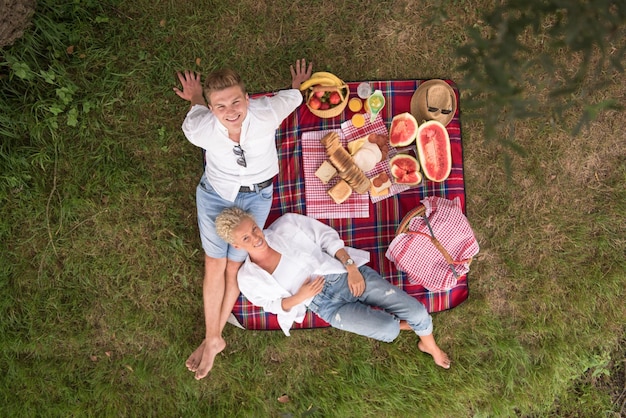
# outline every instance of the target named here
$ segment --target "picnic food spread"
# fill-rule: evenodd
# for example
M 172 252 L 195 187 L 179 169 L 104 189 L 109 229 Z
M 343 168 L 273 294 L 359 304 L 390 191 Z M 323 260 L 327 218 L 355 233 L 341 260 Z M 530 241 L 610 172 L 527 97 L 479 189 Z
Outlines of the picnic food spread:
M 379 197 L 388 195 L 392 184 L 408 187 L 419 187 L 425 181 L 444 182 L 450 174 L 452 165 L 449 136 L 446 127 L 456 112 L 456 97 L 451 86 L 443 80 L 429 80 L 420 84 L 411 98 L 411 111 L 393 115 L 388 134 L 368 133 L 343 145 L 340 136 L 335 132 L 327 133 L 320 141 L 325 150 L 326 158 L 315 171 L 315 175 L 323 185 L 327 185 L 327 193 L 337 205 L 344 203 L 353 192 Z M 370 83 L 361 83 L 364 87 L 357 96 L 350 97 L 350 89 L 343 80 L 329 72 L 317 72 L 299 87 L 305 96 L 306 105 L 313 114 L 321 118 L 332 118 L 341 115 L 347 106 L 352 115 L 349 119 L 354 129 L 367 129 L 367 121 L 372 123 L 385 106 L 385 97 L 380 89 L 374 89 Z
M 407 146 L 395 147 L 389 143 L 390 126 L 394 116 L 410 111 L 412 97 L 425 80 L 410 80 L 382 80 L 366 81 L 365 97 L 358 96 L 359 81 L 345 81 L 350 90 L 348 100 L 358 97 L 363 105 L 374 90 L 381 90 L 387 102 L 374 122 L 370 123 L 370 115 L 364 108 L 353 112 L 348 105 L 338 116 L 324 117 L 315 114 L 306 106 L 301 106 L 286 120 L 278 131 L 276 140 L 279 147 L 279 162 L 281 169 L 275 183 L 274 201 L 268 220 L 268 224 L 287 212 L 301 213 L 336 226 L 348 244 L 355 243 L 368 248 L 371 253 L 371 267 L 380 271 L 385 278 L 425 304 L 430 312 L 438 312 L 456 307 L 468 298 L 468 283 L 464 276 L 449 290 L 432 292 L 409 280 L 408 274 L 400 269 L 385 254 L 394 238 L 400 221 L 415 208 L 425 205 L 424 198 L 428 196 L 439 196 L 451 200 L 459 197 L 462 210 L 465 205 L 465 192 L 461 129 L 457 108 L 453 106 L 453 118 L 446 128 L 449 134 L 452 157 L 452 171 L 444 183 L 433 182 L 424 175 L 420 164 L 423 180 L 417 187 L 394 182 L 388 161 L 397 154 L 408 153 L 419 160 L 415 142 Z M 320 140 L 331 131 L 338 134 L 342 145 L 350 155 L 354 154 L 358 140 L 370 134 L 377 134 L 387 138 L 388 152 L 372 171 L 365 173 L 371 182 L 370 190 L 364 195 L 345 188 L 351 195 L 339 205 L 328 193 L 329 189 L 340 183 L 332 192 L 337 195 L 346 186 L 328 159 L 325 148 Z M 241 296 L 234 309 L 235 318 L 247 329 L 280 329 L 273 315 L 262 311 Z M 295 324 L 296 328 L 314 328 L 328 326 L 312 312 L 308 312 L 302 324 Z M 366 120 L 359 128 L 350 121 L 355 114 Z M 328 181 L 324 184 L 316 174 L 327 170 Z M 441 237 L 434 222 L 435 235 L 443 244 L 447 237 Z M 451 255 L 453 248 L 444 244 Z M 429 106 L 434 95 L 430 94 L 428 98 Z M 378 186 L 384 195 L 378 196 Z M 458 91 L 454 88 L 458 105 Z M 444 81 L 454 87 L 451 80 Z M 259 96 L 273 93 L 258 93 Z M 428 248 L 435 249 L 431 243 Z
M 329 162 L 336 170 L 340 178 L 347 184 L 350 189 L 350 193 L 347 193 L 347 188 L 342 184 L 339 188 L 339 192 L 331 187 L 328 194 L 339 204 L 346 200 L 353 190 L 360 194 L 364 194 L 368 192 L 370 187 L 370 181 L 361 169 L 357 166 L 352 157 L 340 142 L 338 133 L 332 132 L 323 137 L 321 141 L 322 145 L 324 145 Z

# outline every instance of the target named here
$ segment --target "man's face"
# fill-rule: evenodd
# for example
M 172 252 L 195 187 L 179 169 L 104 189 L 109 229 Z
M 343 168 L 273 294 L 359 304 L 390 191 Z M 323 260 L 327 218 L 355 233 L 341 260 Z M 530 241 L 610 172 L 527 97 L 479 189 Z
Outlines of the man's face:
M 227 128 L 229 132 L 240 132 L 243 121 L 247 114 L 249 102 L 249 96 L 243 92 L 240 86 L 233 86 L 222 90 L 212 92 L 209 97 L 209 108 L 223 125 Z
M 233 245 L 237 248 L 244 250 L 250 253 L 263 249 L 267 246 L 262 229 L 250 218 L 244 218 L 240 224 L 232 231 Z

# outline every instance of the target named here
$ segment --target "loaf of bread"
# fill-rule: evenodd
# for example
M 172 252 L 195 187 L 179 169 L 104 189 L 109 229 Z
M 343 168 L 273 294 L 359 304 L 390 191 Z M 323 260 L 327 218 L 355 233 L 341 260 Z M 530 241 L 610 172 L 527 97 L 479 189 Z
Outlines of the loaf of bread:
M 343 146 L 337 133 L 331 132 L 323 137 L 321 141 L 325 148 L 328 159 L 337 171 L 340 177 L 348 183 L 351 188 L 358 193 L 363 194 L 367 193 L 370 188 L 370 182 L 363 172 L 355 163 L 352 157 Z

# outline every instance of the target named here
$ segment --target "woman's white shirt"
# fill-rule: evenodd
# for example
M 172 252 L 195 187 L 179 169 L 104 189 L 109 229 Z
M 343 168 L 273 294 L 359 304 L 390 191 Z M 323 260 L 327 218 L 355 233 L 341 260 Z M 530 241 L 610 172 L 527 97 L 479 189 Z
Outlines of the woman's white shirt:
M 334 257 L 335 253 L 344 247 L 357 266 L 361 266 L 369 262 L 369 252 L 345 246 L 343 241 L 334 229 L 313 218 L 293 213 L 289 213 L 282 216 L 264 231 L 267 243 L 278 252 L 297 262 L 301 272 L 297 278 L 303 282 L 306 277 L 345 273 L 346 269 L 341 262 Z M 270 274 L 251 261 L 249 256 L 238 272 L 238 283 L 241 291 L 252 304 L 262 307 L 266 312 L 277 314 L 278 323 L 285 334 L 290 335 L 289 330 L 294 322 L 302 323 L 306 313 L 306 307 L 310 300 L 293 307 L 290 311 L 283 311 L 282 306 L 282 299 L 291 296 L 296 293 L 300 286 L 295 284 L 288 289 L 282 285 Z

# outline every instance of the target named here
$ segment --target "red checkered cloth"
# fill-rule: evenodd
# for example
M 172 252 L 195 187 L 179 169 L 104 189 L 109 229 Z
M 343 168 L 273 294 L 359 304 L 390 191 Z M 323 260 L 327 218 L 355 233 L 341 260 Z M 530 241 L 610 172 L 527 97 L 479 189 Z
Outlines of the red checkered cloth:
M 381 273 L 384 278 L 401 288 L 424 304 L 429 312 L 436 312 L 456 307 L 468 298 L 467 276 L 461 276 L 454 287 L 446 291 L 432 292 L 421 286 L 411 283 L 403 272 L 399 271 L 392 262 L 385 257 L 386 251 L 396 234 L 396 230 L 403 217 L 427 196 L 438 196 L 450 199 L 458 198 L 465 213 L 465 200 L 463 159 L 459 110 L 447 127 L 451 142 L 452 170 L 447 180 L 441 183 L 426 181 L 421 185 L 375 203 L 369 201 L 368 216 L 363 218 L 320 219 L 325 223 L 335 228 L 347 245 L 369 251 L 371 256 L 370 266 Z M 310 113 L 306 106 L 302 105 L 282 123 L 276 137 L 279 157 L 280 173 L 275 180 L 273 205 L 268 219 L 267 226 L 284 213 L 293 212 L 307 215 L 304 163 L 308 157 L 303 151 L 302 136 L 307 132 L 341 130 L 343 121 L 351 120 L 353 112 L 347 108 L 341 115 L 330 119 L 321 119 Z M 386 100 L 386 105 L 379 114 L 388 130 L 393 116 L 410 110 L 411 98 L 421 80 L 397 80 L 393 81 L 372 81 L 373 88 L 381 90 Z M 253 305 L 242 295 L 235 304 L 233 314 L 244 328 L 258 330 L 280 330 L 275 315 L 266 313 L 260 308 Z M 329 325 L 309 311 L 302 324 L 294 324 L 294 329 L 324 327 Z M 355 98 L 358 82 L 349 82 L 350 96 Z M 455 90 L 459 104 L 458 91 L 452 81 L 447 81 Z
M 459 199 L 450 200 L 434 196 L 423 199 L 427 221 L 421 216 L 416 216 L 410 220 L 407 231 L 399 234 L 391 243 L 386 253 L 386 257 L 395 264 L 398 269 L 407 273 L 407 277 L 412 283 L 420 285 L 431 291 L 438 291 L 450 289 L 458 283 L 454 273 L 460 276 L 465 275 L 469 270 L 471 260 L 480 250 L 471 227 L 466 217 L 461 211 Z M 432 240 L 433 236 L 451 257 L 448 261 Z
M 325 149 L 320 140 L 328 133 L 333 131 L 324 131 L 303 132 L 302 137 L 302 149 L 305 156 L 304 161 L 305 193 L 306 215 L 317 219 L 354 218 L 367 218 L 369 214 L 369 202 L 367 194 L 352 193 L 348 199 L 338 206 L 326 191 L 337 183 L 338 177 L 333 178 L 328 184 L 323 184 L 315 174 L 316 170 L 327 158 Z M 341 130 L 334 130 L 339 135 L 344 148 L 347 142 Z

